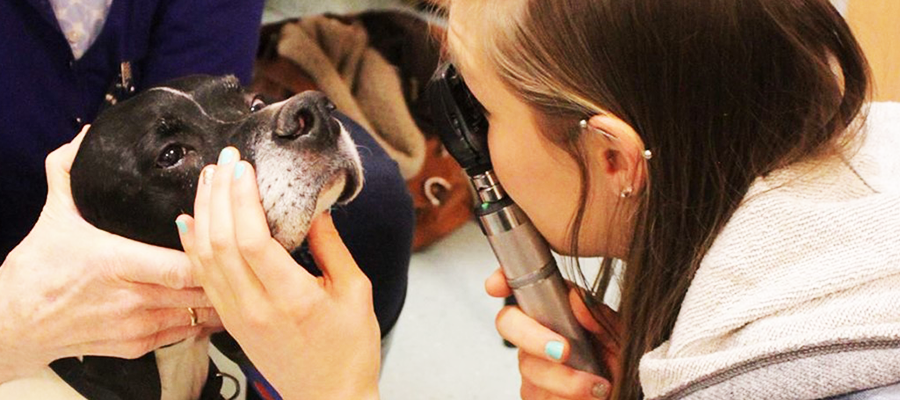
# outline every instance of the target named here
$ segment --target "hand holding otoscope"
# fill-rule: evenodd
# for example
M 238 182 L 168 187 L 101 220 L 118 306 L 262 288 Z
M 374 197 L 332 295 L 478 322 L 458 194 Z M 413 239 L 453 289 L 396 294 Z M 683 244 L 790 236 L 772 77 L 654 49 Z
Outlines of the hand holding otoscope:
M 480 105 L 452 64 L 445 64 L 438 71 L 429 88 L 433 110 L 433 117 L 443 144 L 464 169 L 470 178 L 481 203 L 475 210 L 480 224 L 501 266 L 520 308 L 526 314 L 567 339 L 571 349 L 566 366 L 608 378 L 610 374 L 596 356 L 586 331 L 578 323 L 568 303 L 568 289 L 546 242 L 523 211 L 506 194 L 493 171 L 486 144 L 488 125 Z

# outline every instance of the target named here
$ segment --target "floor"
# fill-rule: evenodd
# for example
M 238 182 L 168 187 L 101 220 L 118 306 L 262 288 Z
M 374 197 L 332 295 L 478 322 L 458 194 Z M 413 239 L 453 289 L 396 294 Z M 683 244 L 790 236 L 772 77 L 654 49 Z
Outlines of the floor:
M 408 399 L 439 400 L 518 399 L 520 380 L 518 373 L 516 350 L 505 347 L 493 324 L 496 313 L 502 306 L 502 300 L 489 297 L 484 290 L 483 282 L 497 267 L 497 262 L 486 240 L 477 226 L 472 222 L 437 244 L 414 255 L 410 268 L 409 296 L 395 333 L 395 337 L 384 367 L 381 383 L 382 398 L 386 400 L 403 400 Z

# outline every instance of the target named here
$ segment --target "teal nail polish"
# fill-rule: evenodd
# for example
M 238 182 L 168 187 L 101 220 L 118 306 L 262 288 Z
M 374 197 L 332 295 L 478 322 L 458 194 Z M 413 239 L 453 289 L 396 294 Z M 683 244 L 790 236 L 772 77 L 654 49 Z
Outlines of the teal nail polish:
M 181 220 L 176 220 L 175 222 L 178 228 L 178 230 L 182 233 L 187 233 L 187 226 L 185 222 Z
M 233 160 L 234 156 L 234 150 L 230 148 L 224 148 L 220 153 L 217 164 L 221 165 L 229 163 Z
M 244 163 L 239 163 L 235 165 L 234 174 L 234 179 L 237 180 L 242 176 L 245 171 L 246 167 Z
M 562 342 L 556 341 L 549 341 L 545 346 L 545 354 L 546 354 L 553 359 L 558 361 L 562 358 L 563 354 L 564 346 Z

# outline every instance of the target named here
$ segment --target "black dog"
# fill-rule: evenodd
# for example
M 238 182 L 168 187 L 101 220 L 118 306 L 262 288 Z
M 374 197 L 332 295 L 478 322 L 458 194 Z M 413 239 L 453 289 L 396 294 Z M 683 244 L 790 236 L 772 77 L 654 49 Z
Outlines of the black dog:
M 72 191 L 75 202 L 83 217 L 98 228 L 143 242 L 178 249 L 182 248 L 173 222 L 180 213 L 192 214 L 199 173 L 204 166 L 215 162 L 220 150 L 229 145 L 239 148 L 242 157 L 255 167 L 262 200 L 273 237 L 291 252 L 303 242 L 312 217 L 336 203 L 349 202 L 362 188 L 361 160 L 348 134 L 333 116 L 334 106 L 319 92 L 307 92 L 268 106 L 244 92 L 235 77 L 194 76 L 177 80 L 148 90 L 107 110 L 98 117 L 82 143 L 71 170 Z M 87 398 L 157 399 L 162 398 L 218 398 L 218 386 L 206 384 L 210 374 L 207 354 L 208 338 L 195 338 L 154 352 L 135 361 L 86 356 L 83 362 L 72 359 L 61 360 L 50 366 L 72 386 Z
M 214 78 L 205 76 L 193 76 L 149 89 L 134 98 L 119 104 L 98 117 L 84 140 L 71 171 L 73 196 L 76 204 L 85 219 L 101 229 L 144 242 L 172 248 L 180 248 L 179 238 L 172 226 L 178 214 L 192 212 L 197 180 L 203 166 L 214 163 L 220 150 L 229 145 L 238 147 L 243 158 L 256 167 L 261 195 L 274 237 L 290 251 L 301 243 L 313 215 L 337 202 L 347 202 L 361 189 L 362 175 L 359 157 L 352 141 L 332 114 L 334 107 L 321 93 L 306 92 L 279 103 L 268 106 L 244 92 L 235 77 Z M 328 199 L 319 199 L 326 192 Z

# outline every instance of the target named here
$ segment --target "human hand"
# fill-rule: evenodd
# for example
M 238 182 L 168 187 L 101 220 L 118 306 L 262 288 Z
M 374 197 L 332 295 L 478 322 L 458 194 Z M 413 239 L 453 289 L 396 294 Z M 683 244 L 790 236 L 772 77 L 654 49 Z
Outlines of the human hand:
M 238 160 L 236 148 L 226 148 L 233 160 L 203 169 L 198 187 L 193 218 L 183 214 L 178 219 L 183 247 L 193 263 L 196 277 L 203 286 L 229 332 L 237 341 L 260 371 L 286 399 L 369 399 L 378 397 L 377 383 L 380 359 L 380 331 L 374 312 L 371 283 L 356 264 L 334 227 L 330 214 L 320 215 L 313 223 L 307 237 L 317 265 L 323 272 L 323 277 L 314 277 L 294 261 L 289 254 L 271 235 L 259 197 L 255 174 L 251 164 Z
M 10 253 L 0 269 L 0 383 L 29 374 L 57 359 L 85 355 L 137 358 L 155 349 L 201 333 L 202 329 L 217 329 L 220 323 L 202 289 L 193 287 L 190 260 L 179 251 L 151 246 L 98 230 L 81 218 L 72 199 L 69 171 L 87 127 L 72 141 L 47 156 L 48 197 L 38 221 L 27 237 Z M 193 307 L 204 326 L 193 326 L 187 307 Z
M 521 395 L 524 400 L 539 399 L 549 399 L 592 400 L 608 398 L 611 391 L 611 383 L 602 377 L 574 369 L 563 364 L 568 359 L 570 347 L 565 338 L 542 325 L 522 312 L 517 306 L 506 306 L 498 314 L 496 320 L 497 330 L 505 339 L 517 346 L 519 350 L 519 366 L 522 377 Z M 603 329 L 593 317 L 577 291 L 573 289 L 568 295 L 573 312 L 579 323 L 592 333 L 603 348 L 602 359 L 614 378 L 619 376 L 619 372 L 617 360 L 619 352 L 617 341 L 613 338 L 620 336 L 620 332 L 611 333 Z M 502 270 L 498 269 L 485 283 L 486 290 L 490 296 L 504 298 L 512 294 Z M 602 304 L 598 310 L 601 317 L 606 319 L 607 325 L 619 327 L 618 317 L 615 312 Z

